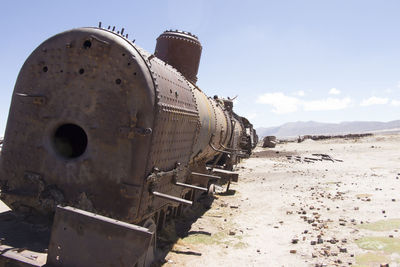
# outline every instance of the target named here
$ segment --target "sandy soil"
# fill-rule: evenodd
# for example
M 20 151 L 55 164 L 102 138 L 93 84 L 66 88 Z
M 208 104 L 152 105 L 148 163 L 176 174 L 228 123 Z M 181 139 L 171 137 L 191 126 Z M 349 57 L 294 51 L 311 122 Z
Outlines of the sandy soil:
M 236 169 L 240 173 L 239 182 L 231 185 L 234 194 L 218 194 L 210 205 L 207 201 L 197 204 L 201 212 L 193 224 L 189 224 L 190 228 L 178 234 L 185 237 L 180 237 L 166 255 L 164 266 L 379 266 L 386 263 L 392 267 L 400 265 L 400 135 L 382 135 L 354 140 L 346 140 L 342 139 L 281 144 L 273 149 L 257 148 L 253 157 L 244 161 Z M 312 163 L 303 161 L 305 157 L 312 157 L 316 154 L 329 154 L 332 158 L 344 161 L 317 161 Z M 7 209 L 0 201 L 0 210 Z M 300 156 L 302 160 L 297 162 L 295 156 Z
M 165 266 L 348 266 L 378 266 L 387 262 L 391 266 L 400 266 L 400 156 L 400 135 L 383 135 L 354 140 L 337 139 L 333 140 L 282 144 L 273 149 L 257 148 L 255 155 L 238 166 L 239 182 L 230 186 L 236 192 L 232 195 L 217 195 L 210 208 L 192 224 L 187 236 L 179 239 L 166 257 Z M 289 155 L 308 157 L 315 153 L 328 154 L 333 158 L 343 160 L 334 162 L 325 160 L 312 163 L 287 159 Z

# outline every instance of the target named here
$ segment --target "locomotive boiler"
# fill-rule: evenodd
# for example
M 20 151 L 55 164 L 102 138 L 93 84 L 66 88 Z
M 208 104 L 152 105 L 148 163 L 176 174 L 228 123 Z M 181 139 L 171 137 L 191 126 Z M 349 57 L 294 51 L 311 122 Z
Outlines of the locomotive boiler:
M 119 258 L 118 266 L 148 265 L 152 259 L 151 251 L 155 246 L 155 231 L 162 228 L 167 218 L 180 214 L 184 206 L 191 205 L 201 193 L 212 193 L 212 179 L 218 178 L 213 171 L 218 167 L 230 172 L 242 157 L 248 157 L 257 142 L 257 136 L 250 122 L 234 113 L 232 100 L 206 96 L 196 84 L 202 46 L 195 35 L 179 31 L 166 31 L 158 37 L 154 54 L 150 54 L 128 39 L 128 34 L 100 27 L 78 28 L 55 35 L 36 48 L 23 65 L 15 84 L 0 160 L 1 199 L 15 212 L 53 218 L 47 261 L 52 266 L 91 266 L 112 264 Z M 92 256 L 82 255 L 83 245 Z

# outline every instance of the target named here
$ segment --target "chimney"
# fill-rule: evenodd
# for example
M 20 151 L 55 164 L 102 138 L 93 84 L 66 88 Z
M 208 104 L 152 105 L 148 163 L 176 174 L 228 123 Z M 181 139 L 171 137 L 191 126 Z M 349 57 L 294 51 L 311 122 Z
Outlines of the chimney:
M 157 42 L 155 51 L 154 55 L 168 64 L 175 68 L 185 76 L 190 81 L 195 84 L 197 81 L 197 76 L 200 60 L 202 47 L 197 37 L 189 32 L 177 31 L 168 30 L 164 32 L 157 38 Z

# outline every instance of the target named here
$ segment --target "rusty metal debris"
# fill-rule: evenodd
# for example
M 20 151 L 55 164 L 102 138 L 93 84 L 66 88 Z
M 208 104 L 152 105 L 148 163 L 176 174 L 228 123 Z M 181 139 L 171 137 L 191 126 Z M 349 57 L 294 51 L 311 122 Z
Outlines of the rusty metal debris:
M 265 138 L 264 136 L 263 143 L 262 147 L 265 148 L 274 148 L 278 142 L 277 143 L 276 136 L 266 136 Z
M 89 266 L 98 264 L 82 255 L 75 255 L 80 261 L 65 260 L 78 251 L 73 247 L 75 234 L 62 233 L 73 227 L 80 234 L 79 222 L 85 221 L 89 226 L 82 230 L 86 234 L 80 242 L 94 246 L 106 237 L 104 233 L 111 231 L 108 238 L 114 239 L 113 230 L 117 226 L 108 220 L 117 220 L 130 224 L 119 228 L 121 236 L 126 236 L 123 243 L 133 239 L 134 229 L 146 238 L 133 241 L 130 251 L 141 252 L 124 257 L 117 253 L 112 254 L 127 260 L 131 266 L 148 266 L 154 258 L 155 239 L 137 227 L 147 228 L 152 235 L 164 227 L 166 220 L 182 213 L 183 206 L 189 205 L 203 194 L 211 194 L 216 190 L 212 182 L 224 174 L 237 181 L 237 174 L 232 172 L 234 166 L 243 158 L 248 158 L 259 140 L 251 122 L 233 112 L 233 98 L 207 97 L 196 84 L 202 46 L 197 37 L 187 32 L 166 31 L 157 40 L 156 51 L 152 54 L 147 52 L 128 39 L 123 28 L 115 33 L 115 27 L 102 28 L 99 22 L 99 27 L 78 28 L 58 34 L 42 43 L 27 59 L 21 70 L 15 86 L 0 161 L 0 176 L 1 198 L 15 212 L 51 217 L 55 215 L 50 241 L 49 262 L 57 266 Z M 58 252 L 57 245 L 61 242 L 69 245 Z M 106 262 L 118 261 L 110 255 Z M 96 228 L 98 218 L 103 228 Z
M 342 162 L 344 161 L 340 159 L 336 159 L 327 154 L 312 154 L 312 156 L 305 156 L 291 155 L 287 155 L 286 157 L 288 160 L 301 162 L 312 163 L 319 161 L 325 161 L 338 162 Z
M 371 133 L 364 133 L 362 134 L 355 134 L 337 135 L 309 135 L 299 136 L 297 140 L 298 143 L 302 142 L 308 139 L 316 141 L 317 140 L 335 139 L 339 138 L 348 139 L 355 139 L 364 137 L 373 136 L 373 134 Z

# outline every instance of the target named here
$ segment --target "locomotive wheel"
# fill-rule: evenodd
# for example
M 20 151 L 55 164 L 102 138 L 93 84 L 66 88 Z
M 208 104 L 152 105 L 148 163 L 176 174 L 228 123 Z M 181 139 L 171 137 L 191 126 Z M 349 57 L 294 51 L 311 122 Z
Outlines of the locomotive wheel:
M 146 267 L 150 267 L 154 260 L 155 262 L 156 256 L 156 242 L 157 238 L 156 235 L 157 226 L 152 218 L 148 218 L 143 224 L 142 227 L 146 228 L 152 232 L 153 232 L 153 236 L 146 254 L 139 260 L 137 265 L 134 266 Z

